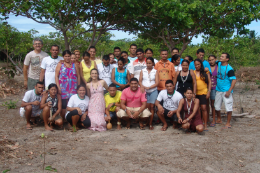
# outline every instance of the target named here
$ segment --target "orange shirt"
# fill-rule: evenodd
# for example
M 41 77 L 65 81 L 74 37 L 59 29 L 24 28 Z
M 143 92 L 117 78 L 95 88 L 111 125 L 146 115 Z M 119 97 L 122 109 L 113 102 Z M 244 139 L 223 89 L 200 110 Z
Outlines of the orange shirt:
M 174 63 L 171 63 L 168 59 L 166 63 L 162 62 L 162 60 L 160 60 L 160 61 L 156 63 L 154 68 L 158 71 L 159 75 L 159 84 L 157 88 L 159 89 L 157 90 L 161 90 L 166 89 L 165 84 L 166 81 L 169 80 L 173 80 L 173 79 L 175 76 L 175 68 L 173 64 Z

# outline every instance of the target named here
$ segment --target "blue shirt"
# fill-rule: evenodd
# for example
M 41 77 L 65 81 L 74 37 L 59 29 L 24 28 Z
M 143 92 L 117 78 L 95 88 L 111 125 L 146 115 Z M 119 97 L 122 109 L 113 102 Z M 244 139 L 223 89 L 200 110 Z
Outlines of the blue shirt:
M 184 59 L 180 58 L 180 65 Z M 171 63 L 172 58 L 168 58 L 168 59 Z
M 205 60 L 203 62 L 204 69 L 207 67 L 208 68 L 210 73 L 212 74 L 212 73 L 209 62 Z M 194 61 L 192 61 L 189 66 L 189 70 L 191 70 L 191 69 L 195 71 L 196 70 L 195 66 Z
M 233 80 L 237 79 L 236 78 L 233 68 L 228 64 L 229 65 L 223 66 L 222 67 L 221 62 L 216 63 L 218 64 L 218 68 L 217 79 L 216 91 L 222 92 L 226 92 L 230 89 L 232 81 Z M 233 90 L 230 92 L 233 93 Z

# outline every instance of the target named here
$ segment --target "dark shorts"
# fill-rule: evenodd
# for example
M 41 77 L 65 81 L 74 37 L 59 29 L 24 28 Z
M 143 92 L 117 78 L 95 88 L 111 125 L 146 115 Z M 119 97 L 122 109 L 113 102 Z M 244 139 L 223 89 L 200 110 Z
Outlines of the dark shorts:
M 164 108 L 164 115 L 165 119 L 167 119 L 177 122 L 178 121 L 178 117 L 177 117 L 176 113 L 171 116 L 173 117 L 168 117 L 167 114 L 171 111 Z
M 200 103 L 200 105 L 206 105 L 207 103 L 206 95 L 196 95 L 196 98 L 199 99 Z
M 81 121 L 81 116 L 83 116 L 78 114 L 78 111 L 76 109 L 70 112 L 66 115 L 66 119 L 72 126 L 72 117 L 76 115 L 78 115 L 80 116 L 79 122 L 82 122 L 86 129 L 87 128 L 91 126 L 91 122 L 88 116 L 85 117 L 87 118 L 83 121 Z
M 62 109 L 66 109 L 67 108 L 68 100 L 69 99 L 62 99 Z

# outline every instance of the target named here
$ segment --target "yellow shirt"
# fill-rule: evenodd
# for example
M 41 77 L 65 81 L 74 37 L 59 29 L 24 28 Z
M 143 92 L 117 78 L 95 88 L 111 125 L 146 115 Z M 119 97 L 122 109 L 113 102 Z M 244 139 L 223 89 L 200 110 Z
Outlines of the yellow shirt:
M 83 70 L 83 76 L 87 83 L 90 77 L 90 72 L 94 67 L 94 61 L 91 61 L 91 65 L 90 68 L 87 67 L 83 59 L 81 62 L 81 63 Z
M 121 100 L 120 100 L 122 92 L 120 91 L 116 91 L 116 95 L 113 97 L 110 96 L 109 92 L 105 94 L 104 98 L 105 98 L 106 107 L 108 107 L 109 104 L 114 103 L 120 103 Z M 111 112 L 115 112 L 116 106 L 112 106 L 109 111 Z
M 98 64 L 102 63 L 102 60 L 100 59 L 95 59 L 96 64 Z
M 207 86 L 207 82 L 206 84 L 205 80 L 202 80 L 199 75 L 198 77 L 195 71 L 196 76 L 197 88 L 196 95 L 207 95 L 208 90 Z

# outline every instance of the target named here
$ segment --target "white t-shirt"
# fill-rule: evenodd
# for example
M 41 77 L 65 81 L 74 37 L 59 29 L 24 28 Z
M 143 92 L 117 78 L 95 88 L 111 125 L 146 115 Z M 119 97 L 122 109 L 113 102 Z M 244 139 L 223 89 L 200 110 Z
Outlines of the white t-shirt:
M 56 67 L 60 60 L 64 60 L 62 59 L 64 58 L 59 56 L 55 59 L 50 56 L 44 58 L 41 64 L 41 68 L 44 69 L 45 69 L 45 87 L 47 87 L 52 83 L 56 83 L 55 80 L 55 71 Z
M 128 56 L 128 59 L 132 62 L 136 60 L 137 59 L 137 55 L 136 57 L 132 57 Z
M 134 77 L 138 79 L 139 81 L 139 78 L 141 70 L 146 68 L 147 66 L 146 67 L 146 63 L 145 59 L 142 63 L 138 61 L 140 60 L 136 59 L 135 61 L 131 62 L 130 71 L 131 74 L 134 74 Z
M 75 94 L 71 96 L 67 105 L 67 107 L 74 108 L 72 107 L 77 107 L 81 109 L 82 113 L 82 115 L 85 113 L 88 108 L 89 102 L 89 97 L 87 96 L 85 96 L 85 99 L 83 99 L 79 98 L 78 94 Z M 67 114 L 71 111 L 67 111 L 66 115 L 67 117 Z
M 175 90 L 174 94 L 171 96 L 170 97 L 167 93 L 167 90 L 165 89 L 166 90 L 162 90 L 159 94 L 157 98 L 157 99 L 160 103 L 163 99 L 163 107 L 168 110 L 173 111 L 178 109 L 179 103 L 180 101 L 183 97 L 179 92 Z
M 158 61 L 158 60 L 154 58 L 154 66 Z
M 23 101 L 27 103 L 33 102 L 36 101 L 42 102 L 41 101 L 42 96 L 41 95 L 37 95 L 35 92 L 35 89 L 31 90 L 30 90 L 26 92 L 23 98 Z M 40 109 L 40 105 L 32 105 L 32 115 L 33 117 L 37 116 L 41 116 L 40 115 L 42 111 L 42 109 Z
M 99 78 L 104 80 L 107 84 L 109 86 L 112 82 L 111 78 L 112 70 L 114 67 L 113 65 L 109 64 L 108 66 L 104 66 L 103 63 L 99 63 L 101 64 L 97 64 L 97 68 L 99 73 Z M 104 89 L 105 91 L 105 88 Z
M 180 63 L 178 66 L 175 66 L 175 72 L 181 71 L 182 69 L 182 67 Z
M 146 87 L 149 87 L 155 84 L 156 74 L 157 70 L 154 69 L 154 67 L 148 75 L 148 71 L 146 67 L 145 69 L 142 70 L 143 74 L 143 76 L 142 85 Z M 145 91 L 148 93 L 150 93 L 158 89 L 157 88 L 156 86 L 155 88 L 153 88 Z
M 41 52 L 37 54 L 37 53 L 34 52 L 36 51 L 32 51 L 30 52 L 26 55 L 24 62 L 24 66 L 25 65 L 29 66 L 28 77 L 32 79 L 36 79 L 39 80 L 40 76 L 41 68 L 40 68 L 42 60 L 49 55 L 45 52 L 41 51 Z

